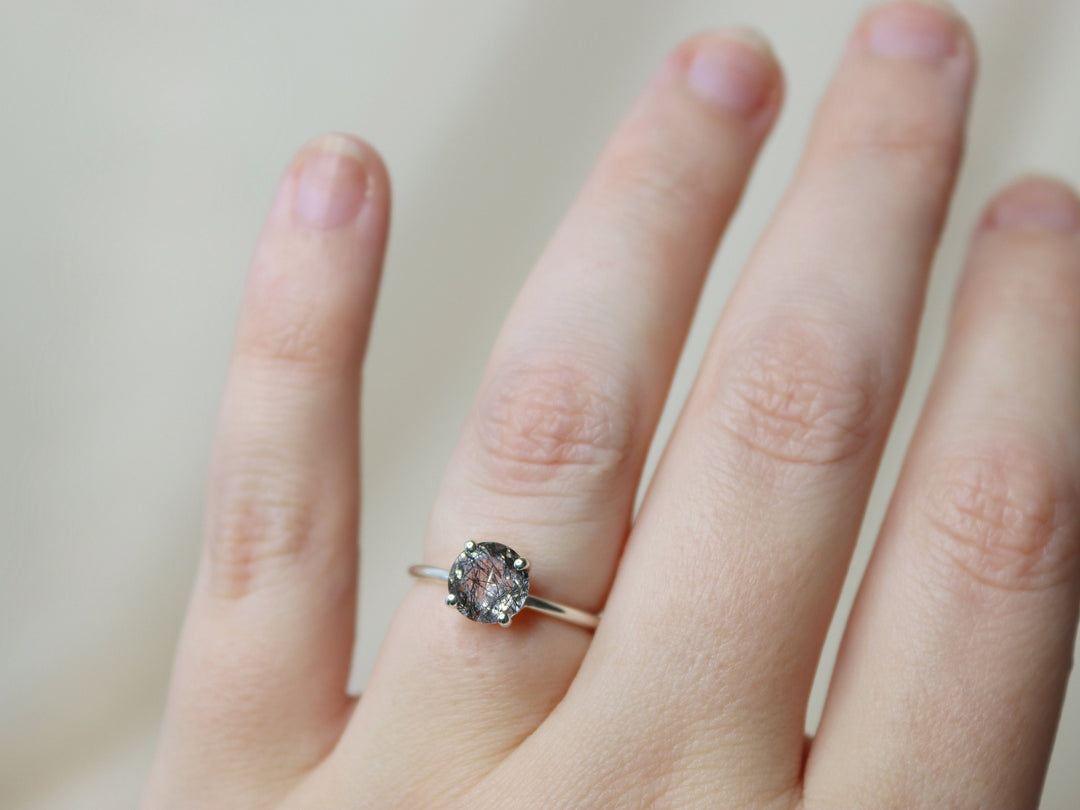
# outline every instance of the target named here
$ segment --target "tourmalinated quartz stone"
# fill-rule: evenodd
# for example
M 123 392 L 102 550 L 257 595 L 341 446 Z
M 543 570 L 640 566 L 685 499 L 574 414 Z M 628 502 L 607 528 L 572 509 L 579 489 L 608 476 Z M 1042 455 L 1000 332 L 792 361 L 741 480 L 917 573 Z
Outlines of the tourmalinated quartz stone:
M 461 614 L 478 623 L 498 623 L 502 615 L 504 624 L 523 607 L 529 588 L 528 570 L 520 570 L 513 565 L 520 555 L 503 544 L 492 542 L 468 543 L 466 548 L 455 560 L 448 577 L 449 603 L 456 607 Z

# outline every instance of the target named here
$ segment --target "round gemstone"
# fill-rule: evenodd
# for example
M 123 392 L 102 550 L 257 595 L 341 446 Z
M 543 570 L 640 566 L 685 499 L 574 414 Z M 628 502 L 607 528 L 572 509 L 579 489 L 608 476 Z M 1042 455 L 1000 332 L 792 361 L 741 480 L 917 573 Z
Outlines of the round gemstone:
M 449 572 L 448 583 L 449 592 L 455 599 L 454 605 L 461 614 L 474 621 L 482 623 L 497 623 L 501 613 L 508 619 L 521 610 L 528 594 L 529 580 L 527 571 L 515 569 L 514 561 L 520 556 L 506 545 L 493 542 L 480 542 L 462 552 L 455 560 Z

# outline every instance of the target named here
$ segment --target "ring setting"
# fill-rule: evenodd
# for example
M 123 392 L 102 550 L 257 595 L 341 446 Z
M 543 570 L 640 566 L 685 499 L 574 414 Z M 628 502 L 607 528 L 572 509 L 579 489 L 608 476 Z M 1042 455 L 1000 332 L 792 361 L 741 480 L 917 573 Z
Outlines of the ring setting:
M 526 607 L 579 626 L 591 629 L 598 625 L 599 616 L 538 597 L 530 593 L 530 561 L 505 544 L 491 541 L 479 542 L 468 540 L 448 571 L 422 564 L 410 567 L 409 573 L 415 577 L 445 582 L 448 588 L 445 602 L 471 621 L 508 627 L 515 615 Z
M 524 606 L 529 590 L 528 562 L 507 546 L 494 542 L 477 543 L 469 540 L 449 571 L 447 604 L 454 607 L 467 618 L 483 624 L 497 623 L 505 627 Z

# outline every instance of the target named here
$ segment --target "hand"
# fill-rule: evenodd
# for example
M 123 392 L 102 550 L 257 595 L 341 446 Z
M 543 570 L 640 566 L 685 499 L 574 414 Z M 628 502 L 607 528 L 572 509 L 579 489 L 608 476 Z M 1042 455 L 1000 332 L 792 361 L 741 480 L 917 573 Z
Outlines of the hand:
M 469 538 L 501 540 L 529 558 L 536 593 L 604 615 L 595 633 L 525 610 L 508 630 L 472 623 L 442 603 L 445 590 L 421 581 L 400 605 L 363 698 L 346 696 L 356 590 L 358 383 L 388 225 L 387 173 L 369 146 L 346 136 L 330 135 L 305 146 L 286 174 L 254 257 L 212 465 L 206 546 L 179 650 L 159 753 L 145 799 L 145 808 L 1024 808 L 1037 803 L 1070 664 L 1078 606 L 1080 422 L 1080 202 L 1057 182 L 1028 178 L 999 195 L 975 230 L 944 357 L 854 610 L 816 738 L 804 739 L 805 709 L 814 671 L 912 353 L 928 272 L 957 169 L 976 59 L 968 29 L 947 11 L 911 1 L 875 8 L 858 24 L 822 104 L 798 174 L 733 294 L 638 515 L 630 522 L 641 468 L 709 262 L 781 102 L 780 72 L 765 45 L 740 32 L 699 35 L 668 57 L 614 136 L 510 312 L 435 503 L 423 559 L 445 568 Z

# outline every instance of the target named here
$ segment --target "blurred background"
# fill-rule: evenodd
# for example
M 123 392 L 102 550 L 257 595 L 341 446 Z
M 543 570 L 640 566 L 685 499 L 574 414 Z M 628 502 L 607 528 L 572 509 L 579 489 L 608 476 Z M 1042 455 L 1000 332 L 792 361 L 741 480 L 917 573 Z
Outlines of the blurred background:
M 591 0 L 307 3 L 75 2 L 8 0 L 0 6 L 0 166 L 0 357 L 0 805 L 8 809 L 133 807 L 152 755 L 172 655 L 201 539 L 204 474 L 246 263 L 278 177 L 296 146 L 330 128 L 360 133 L 383 152 L 394 180 L 395 210 L 388 264 L 366 370 L 362 599 L 353 684 L 362 686 L 394 606 L 409 584 L 404 566 L 416 560 L 429 503 L 504 311 L 617 119 L 667 50 L 696 29 L 739 22 L 759 27 L 770 36 L 787 71 L 788 102 L 709 281 L 659 435 L 666 436 L 716 317 L 742 262 L 793 170 L 815 104 L 863 0 Z M 1032 168 L 1079 180 L 1080 4 L 1067 0 L 959 0 L 979 39 L 982 66 L 966 163 L 934 277 L 917 361 L 837 619 L 844 618 L 942 342 L 946 312 L 968 231 L 986 197 L 1009 177 Z M 1080 791 L 1080 678 L 1074 677 L 1043 805 L 1075 809 Z M 839 633 L 834 625 L 811 707 L 815 724 Z

